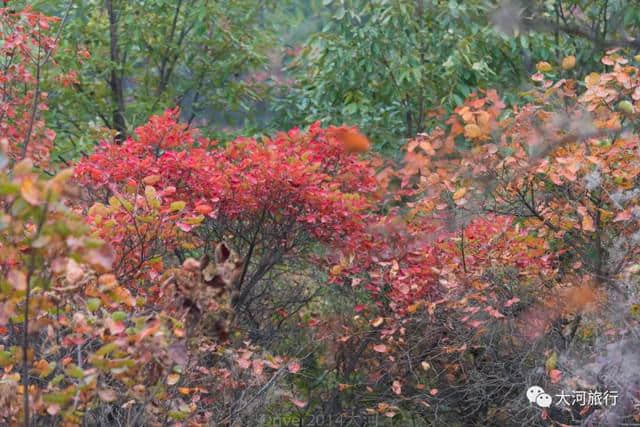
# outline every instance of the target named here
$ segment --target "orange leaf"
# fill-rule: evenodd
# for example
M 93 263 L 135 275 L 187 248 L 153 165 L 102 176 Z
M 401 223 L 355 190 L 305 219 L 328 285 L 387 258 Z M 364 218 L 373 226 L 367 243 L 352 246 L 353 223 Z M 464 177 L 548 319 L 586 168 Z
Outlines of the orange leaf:
M 374 327 L 379 327 L 384 322 L 384 318 L 380 317 L 377 318 L 371 321 L 371 325 Z
M 477 125 L 472 123 L 470 124 L 465 125 L 464 130 L 464 134 L 466 138 L 473 139 L 478 138 L 482 135 L 482 131 L 480 127 Z
M 200 204 L 195 207 L 196 212 L 197 212 L 202 215 L 207 215 L 212 212 L 213 208 L 210 205 L 206 204 Z
M 143 183 L 147 185 L 153 185 L 160 181 L 161 177 L 158 175 L 149 175 L 143 179 Z
M 368 151 L 370 147 L 370 143 L 367 137 L 354 128 L 350 128 L 345 126 L 334 128 L 330 128 L 327 133 L 342 142 L 347 151 L 353 153 L 359 153 Z
M 30 204 L 33 205 L 39 205 L 41 202 L 40 193 L 36 186 L 34 182 L 31 178 L 25 178 L 22 182 L 20 188 L 22 198 Z
M 562 68 L 565 70 L 569 70 L 575 67 L 576 63 L 576 57 L 572 55 L 565 57 L 562 61 Z
M 592 218 L 585 207 L 583 206 L 579 206 L 578 208 L 578 212 L 582 217 L 582 229 L 585 231 L 595 232 L 595 228 L 593 219 Z

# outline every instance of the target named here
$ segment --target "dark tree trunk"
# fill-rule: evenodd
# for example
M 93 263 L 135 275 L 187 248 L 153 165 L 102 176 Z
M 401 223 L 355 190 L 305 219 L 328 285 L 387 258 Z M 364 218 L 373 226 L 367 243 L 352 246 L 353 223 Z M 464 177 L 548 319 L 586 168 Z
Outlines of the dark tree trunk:
M 113 117 L 112 122 L 115 129 L 118 133 L 115 138 L 116 143 L 120 143 L 126 138 L 127 134 L 125 115 L 125 106 L 123 82 L 123 77 L 119 70 L 121 63 L 118 41 L 118 30 L 117 26 L 118 20 L 117 12 L 114 9 L 113 0 L 105 0 L 105 4 L 107 9 L 109 20 L 110 42 L 110 58 L 112 62 L 110 76 L 110 84 L 113 103 Z

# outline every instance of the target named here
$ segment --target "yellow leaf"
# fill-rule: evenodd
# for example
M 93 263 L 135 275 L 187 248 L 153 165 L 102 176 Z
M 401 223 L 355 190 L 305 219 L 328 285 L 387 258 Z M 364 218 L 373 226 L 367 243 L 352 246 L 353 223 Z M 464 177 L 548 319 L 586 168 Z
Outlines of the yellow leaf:
M 463 187 L 459 189 L 453 194 L 453 200 L 457 201 L 457 200 L 461 199 L 465 195 L 467 191 L 466 187 Z
M 540 72 L 543 73 L 548 72 L 552 70 L 552 65 L 545 61 L 541 61 L 536 65 L 536 69 Z
M 549 372 L 553 370 L 556 369 L 557 363 L 557 355 L 554 351 L 548 358 L 545 363 L 545 367 L 548 373 Z
M 158 208 L 160 205 L 160 201 L 158 198 L 157 193 L 154 187 L 152 186 L 146 186 L 145 189 L 145 195 L 148 205 L 153 208 Z
M 120 201 L 116 196 L 112 196 L 109 198 L 109 202 L 110 206 L 116 209 L 119 209 L 121 205 Z
M 562 68 L 565 70 L 569 70 L 574 68 L 576 64 L 576 57 L 572 55 L 565 57 L 562 61 Z
M 589 88 L 596 85 L 600 82 L 600 74 L 595 72 L 591 73 L 585 77 L 585 83 L 588 88 Z
M 183 201 L 174 201 L 176 202 L 172 202 L 170 206 L 171 211 L 178 212 L 176 211 L 181 211 L 186 205 L 187 204 Z

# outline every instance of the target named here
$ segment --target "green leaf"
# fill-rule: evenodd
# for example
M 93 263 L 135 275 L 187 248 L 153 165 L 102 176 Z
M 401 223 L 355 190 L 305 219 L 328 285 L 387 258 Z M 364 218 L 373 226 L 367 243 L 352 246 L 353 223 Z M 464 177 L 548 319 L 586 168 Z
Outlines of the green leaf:
M 87 300 L 87 307 L 90 312 L 94 312 L 98 310 L 100 308 L 101 304 L 101 300 L 97 298 L 91 298 Z
M 119 321 L 125 321 L 127 318 L 127 313 L 122 311 L 117 311 L 113 313 L 112 313 L 111 317 L 114 321 L 118 322 Z

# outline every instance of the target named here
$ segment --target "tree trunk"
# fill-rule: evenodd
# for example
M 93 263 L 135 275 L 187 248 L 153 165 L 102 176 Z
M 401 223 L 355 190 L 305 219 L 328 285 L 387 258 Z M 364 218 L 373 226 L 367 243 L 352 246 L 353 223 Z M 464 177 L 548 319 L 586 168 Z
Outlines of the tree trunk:
M 123 77 L 119 70 L 122 67 L 118 43 L 118 30 L 117 26 L 118 20 L 117 12 L 114 9 L 113 0 L 105 0 L 109 19 L 110 43 L 110 57 L 111 61 L 110 84 L 113 103 L 113 118 L 112 122 L 115 129 L 118 133 L 115 138 L 116 143 L 120 143 L 126 138 L 127 134 L 125 115 L 125 107 L 123 81 Z

